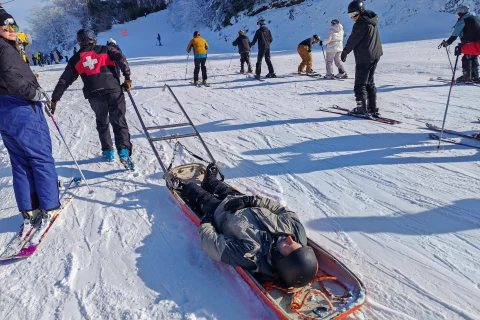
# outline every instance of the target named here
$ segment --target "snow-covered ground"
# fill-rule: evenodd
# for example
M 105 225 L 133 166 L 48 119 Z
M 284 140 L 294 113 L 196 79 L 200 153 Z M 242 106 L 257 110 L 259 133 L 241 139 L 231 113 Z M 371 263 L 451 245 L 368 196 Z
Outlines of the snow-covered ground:
M 439 153 L 424 127 L 425 122 L 441 124 L 449 85 L 430 81 L 429 77 L 449 77 L 449 66 L 445 51 L 435 49 L 441 39 L 385 45 L 377 76 L 379 103 L 383 115 L 403 121 L 394 126 L 316 111 L 334 104 L 349 107 L 353 105 L 353 81 L 324 81 L 290 74 L 300 61 L 295 51 L 273 52 L 273 61 L 277 74 L 287 76 L 260 83 L 238 74 L 238 56 L 227 53 L 209 55 L 210 88 L 194 88 L 185 79 L 185 57 L 182 53 L 191 35 L 162 33 L 166 47 L 151 47 L 160 57 L 149 51 L 144 58 L 133 53 L 138 40 L 133 22 L 121 48 L 137 57 L 131 59 L 134 98 L 148 126 L 184 122 L 172 98 L 161 90 L 165 82 L 172 87 L 206 141 L 217 160 L 225 164 L 223 170 L 227 178 L 242 191 L 275 198 L 297 212 L 305 225 L 309 236 L 337 256 L 363 280 L 368 290 L 368 298 L 364 310 L 372 319 L 480 319 L 480 181 L 480 160 L 478 150 L 445 144 Z M 270 319 L 274 317 L 231 267 L 211 261 L 201 250 L 194 225 L 175 204 L 164 184 L 160 167 L 148 145 L 129 101 L 128 118 L 134 145 L 135 173 L 126 173 L 119 163 L 111 164 L 102 161 L 93 113 L 83 96 L 80 79 L 67 92 L 58 105 L 56 118 L 94 191 L 94 196 L 81 195 L 55 225 L 38 253 L 29 260 L 0 264 L 0 319 Z M 6 149 L 0 143 L 0 250 L 11 238 L 21 222 L 14 200 L 10 167 Z M 469 133 L 479 130 L 478 88 L 462 86 L 453 89 L 447 127 Z M 58 174 L 65 180 L 78 174 L 53 125 L 50 125 Z M 41 85 L 51 92 L 65 66 L 59 65 L 38 69 Z M 322 52 L 314 48 L 314 69 L 324 72 Z M 169 164 L 172 152 L 172 143 L 159 146 L 163 159 Z M 199 141 L 192 139 L 183 142 L 195 152 L 202 152 Z M 347 60 L 347 71 L 353 76 L 354 64 L 352 54 Z M 100 35 L 100 44 L 119 30 Z M 193 161 L 189 155 L 181 154 L 179 161 Z M 190 60 L 187 77 L 192 76 L 193 66 Z

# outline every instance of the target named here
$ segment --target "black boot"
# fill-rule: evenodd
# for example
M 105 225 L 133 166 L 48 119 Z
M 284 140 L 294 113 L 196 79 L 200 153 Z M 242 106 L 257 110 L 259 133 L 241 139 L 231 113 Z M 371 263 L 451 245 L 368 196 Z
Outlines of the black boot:
M 266 78 L 276 78 L 277 77 L 275 73 L 268 73 L 266 76 Z
M 367 105 L 366 101 L 364 100 L 360 101 L 356 101 L 357 107 L 350 111 L 351 114 L 355 114 L 364 115 L 368 114 Z
M 244 68 L 244 64 L 242 61 L 241 66 L 240 74 L 241 72 L 242 74 L 245 73 Z
M 251 66 L 249 63 L 248 68 L 248 73 L 253 73 L 253 71 Z
M 471 80 L 470 71 L 463 71 L 463 72 L 462 76 L 459 77 L 455 80 L 458 82 L 470 82 Z
M 201 184 L 202 188 L 206 190 L 208 190 L 208 185 L 210 181 L 215 180 L 219 171 L 219 170 L 216 164 L 215 163 L 211 163 L 207 166 L 206 170 L 204 174 L 204 178 Z

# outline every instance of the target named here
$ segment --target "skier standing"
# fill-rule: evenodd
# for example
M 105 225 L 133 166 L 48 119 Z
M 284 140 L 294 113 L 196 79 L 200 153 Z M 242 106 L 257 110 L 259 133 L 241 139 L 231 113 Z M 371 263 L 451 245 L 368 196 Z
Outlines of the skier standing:
M 297 48 L 297 51 L 300 56 L 302 61 L 298 67 L 298 73 L 300 74 L 304 72 L 304 68 L 306 67 L 306 75 L 317 75 L 317 72 L 313 71 L 312 68 L 313 61 L 312 60 L 312 55 L 311 51 L 313 46 L 318 43 L 320 43 L 320 37 L 316 34 L 311 37 L 306 39 L 300 43 Z
M 268 78 L 277 78 L 271 61 L 270 46 L 273 40 L 271 32 L 267 27 L 264 19 L 260 19 L 256 24 L 259 25 L 259 29 L 257 30 L 251 43 L 252 48 L 258 41 L 258 50 L 256 67 L 255 76 L 256 79 L 260 79 L 262 61 L 264 57 L 268 67 L 269 73 L 265 76 Z
M 194 66 L 195 64 L 194 73 L 194 84 L 198 87 L 198 76 L 201 67 L 202 75 L 202 81 L 205 86 L 208 86 L 207 81 L 207 72 L 206 65 L 207 55 L 207 51 L 209 48 L 207 41 L 201 37 L 199 31 L 195 31 L 193 35 L 193 39 L 188 43 L 186 50 L 189 54 L 193 47 L 194 57 Z
M 66 50 L 64 48 L 62 51 L 62 55 L 65 59 L 66 63 L 68 63 L 68 59 L 69 61 L 67 54 L 68 54 Z
M 243 30 L 238 31 L 238 35 L 237 39 L 231 44 L 234 46 L 238 46 L 238 50 L 240 55 L 241 68 L 240 73 L 245 73 L 244 69 L 244 65 L 246 62 L 248 69 L 248 73 L 252 73 L 252 69 L 250 60 L 250 56 L 251 44 L 249 38 L 245 34 Z
M 32 61 L 35 67 L 37 64 L 37 60 L 34 54 L 32 54 Z
M 162 46 L 161 41 L 161 37 L 159 33 L 157 33 L 157 37 L 158 45 L 161 46 Z
M 442 41 L 441 46 L 446 47 L 450 45 L 460 36 L 461 44 L 472 42 L 480 42 L 480 20 L 473 11 L 472 13 L 469 6 L 459 6 L 456 11 L 458 16 L 458 20 L 454 27 L 452 34 L 447 40 Z M 463 75 L 455 80 L 462 82 L 469 81 L 480 81 L 479 74 L 479 64 L 477 55 L 463 55 L 462 60 Z
M 96 123 L 104 158 L 108 161 L 114 161 L 113 145 L 109 128 L 109 122 L 114 132 L 116 148 L 121 162 L 129 169 L 133 169 L 133 163 L 130 157 L 132 152 L 132 145 L 130 141 L 130 135 L 126 119 L 126 103 L 122 89 L 129 92 L 132 82 L 130 78 L 130 69 L 125 57 L 119 50 L 111 46 L 96 45 L 96 37 L 92 30 L 82 29 L 77 32 L 77 39 L 80 49 L 69 61 L 52 94 L 52 109 L 54 113 L 57 104 L 66 90 L 80 75 L 84 83 L 83 92 L 85 97 L 89 102 L 96 116 Z M 119 64 L 125 78 L 124 83 L 120 85 L 120 80 L 115 68 Z
M 259 281 L 273 281 L 285 287 L 302 287 L 308 285 L 314 278 L 318 269 L 318 263 L 313 249 L 307 245 L 306 232 L 297 215 L 289 209 L 270 199 L 256 196 L 246 196 L 238 192 L 222 181 L 215 178 L 219 170 L 213 163 L 207 167 L 201 187 L 193 182 L 186 184 L 178 178 L 174 178 L 173 184 L 190 205 L 198 210 L 204 215 L 197 230 L 203 250 L 214 260 L 234 266 L 238 266 L 252 272 Z
M 324 41 L 319 44 L 327 46 L 326 52 L 326 70 L 327 74 L 323 77 L 327 79 L 342 78 L 347 78 L 348 76 L 341 60 L 341 53 L 343 49 L 343 44 L 344 32 L 343 27 L 337 19 L 331 21 L 330 28 Z M 333 67 L 332 67 L 334 60 L 339 72 L 335 77 L 333 71 Z
M 60 206 L 58 184 L 58 179 L 52 154 L 52 147 L 48 125 L 44 116 L 41 101 L 46 101 L 43 92 L 29 66 L 25 64 L 15 47 L 16 32 L 18 28 L 13 17 L 0 7 L 0 131 L 3 142 L 9 154 L 12 167 L 13 185 L 17 206 L 24 219 L 23 230 L 28 230 L 30 226 L 38 221 L 44 223 L 52 211 Z
M 379 60 L 383 53 L 381 42 L 378 30 L 378 17 L 373 11 L 365 10 L 363 1 L 352 1 L 348 7 L 348 14 L 355 22 L 346 45 L 341 54 L 341 59 L 344 63 L 348 54 L 353 50 L 355 55 L 356 69 L 354 90 L 357 106 L 352 111 L 352 113 L 361 114 L 370 114 L 374 116 L 379 116 L 376 100 L 376 94 L 377 92 L 374 80 L 375 71 Z

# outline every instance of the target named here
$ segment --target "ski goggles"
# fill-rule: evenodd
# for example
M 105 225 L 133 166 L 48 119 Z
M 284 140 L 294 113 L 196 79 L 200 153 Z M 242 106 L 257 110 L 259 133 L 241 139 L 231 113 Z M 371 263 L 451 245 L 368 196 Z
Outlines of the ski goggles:
M 6 27 L 11 28 L 16 32 L 18 32 L 19 28 L 14 19 L 12 18 L 8 18 L 4 21 L 3 26 L 8 26 Z
M 355 11 L 355 12 L 348 13 L 348 14 L 350 18 L 354 18 L 358 16 L 360 13 L 359 11 Z

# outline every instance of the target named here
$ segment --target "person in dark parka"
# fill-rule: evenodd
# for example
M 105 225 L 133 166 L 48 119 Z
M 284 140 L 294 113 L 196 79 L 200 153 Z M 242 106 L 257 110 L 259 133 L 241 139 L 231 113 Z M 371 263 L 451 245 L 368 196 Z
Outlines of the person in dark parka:
M 353 109 L 352 113 L 364 114 L 369 113 L 373 115 L 378 115 L 377 98 L 377 92 L 374 80 L 375 71 L 380 58 L 383 54 L 382 46 L 378 29 L 378 17 L 373 11 L 365 10 L 363 1 L 352 1 L 348 7 L 348 13 L 351 19 L 355 21 L 352 31 L 342 52 L 341 59 L 344 63 L 348 54 L 353 51 L 355 56 L 356 70 L 354 90 L 357 106 Z
M 127 166 L 131 162 L 132 144 L 126 118 L 126 106 L 125 97 L 122 90 L 129 91 L 132 83 L 130 79 L 130 69 L 125 57 L 122 52 L 112 46 L 106 46 L 96 45 L 96 35 L 90 30 L 82 29 L 77 32 L 77 41 L 81 49 L 70 59 L 52 94 L 52 108 L 55 112 L 56 105 L 70 85 L 80 76 L 84 83 L 83 92 L 85 98 L 89 100 L 92 109 L 95 113 L 97 128 L 104 158 L 108 161 L 114 161 L 113 145 L 108 124 L 112 126 L 115 139 L 115 144 L 121 163 Z M 117 63 L 125 76 L 124 84 L 120 84 L 120 79 L 116 69 Z
M 215 164 L 208 164 L 201 186 L 191 182 L 187 183 L 174 177 L 170 186 L 178 191 L 191 207 L 200 212 L 203 216 L 197 231 L 203 249 L 210 258 L 234 266 L 239 266 L 249 271 L 260 281 L 273 281 L 285 287 L 301 287 L 309 284 L 314 278 L 318 269 L 318 263 L 313 249 L 307 245 L 307 239 L 305 230 L 296 213 L 284 206 L 270 199 L 256 196 L 246 196 L 240 193 L 222 181 L 216 179 L 218 168 Z
M 34 74 L 15 48 L 16 33 L 18 27 L 13 17 L 0 7 L 0 36 L 0 133 L 4 144 L 9 154 L 12 167 L 13 185 L 17 206 L 24 219 L 24 230 L 37 221 L 42 221 L 54 210 L 60 206 L 58 184 L 58 178 L 52 153 L 52 145 L 48 126 L 43 111 L 41 102 L 46 102 L 46 98 Z
M 469 6 L 459 6 L 456 11 L 458 16 L 458 20 L 454 27 L 452 34 L 447 40 L 442 41 L 441 46 L 446 47 L 451 45 L 459 36 L 462 44 L 464 44 L 471 42 L 480 42 L 480 20 L 473 11 L 472 13 Z M 463 75 L 455 80 L 463 82 L 468 81 L 480 81 L 479 72 L 479 64 L 477 55 L 463 55 L 462 60 Z
M 246 62 L 248 69 L 248 73 L 252 73 L 252 69 L 250 61 L 250 59 L 251 43 L 249 39 L 245 34 L 243 30 L 240 30 L 238 33 L 239 35 L 236 40 L 231 44 L 234 46 L 238 46 L 238 50 L 240 55 L 241 68 L 240 73 L 244 73 L 244 65 Z
M 267 27 L 264 19 L 260 19 L 256 24 L 260 26 L 258 30 L 257 30 L 251 43 L 251 48 L 258 42 L 258 51 L 255 75 L 255 78 L 260 79 L 262 61 L 264 57 L 268 67 L 269 73 L 265 76 L 269 78 L 274 78 L 276 77 L 273 66 L 271 60 L 270 50 L 270 46 L 273 41 L 273 38 L 271 32 Z

